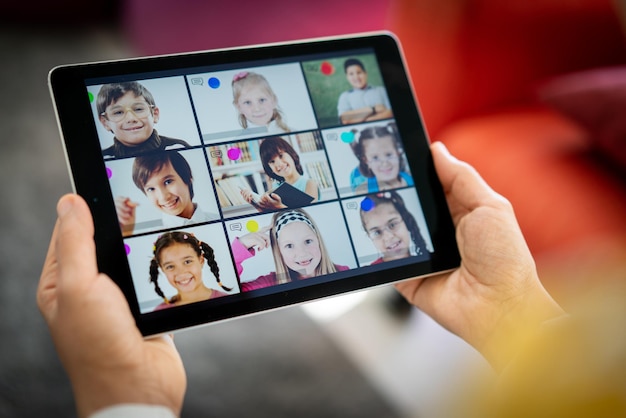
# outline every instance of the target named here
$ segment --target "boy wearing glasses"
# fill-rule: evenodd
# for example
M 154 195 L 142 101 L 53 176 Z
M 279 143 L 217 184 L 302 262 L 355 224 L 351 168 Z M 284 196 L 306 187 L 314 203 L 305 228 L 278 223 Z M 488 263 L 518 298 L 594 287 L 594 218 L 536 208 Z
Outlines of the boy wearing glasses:
M 163 150 L 175 147 L 189 147 L 188 142 L 178 139 L 160 136 L 154 128 L 154 124 L 159 121 L 159 109 L 156 105 L 152 94 L 140 83 L 134 81 L 119 83 L 107 84 L 103 85 L 98 93 L 96 105 L 100 121 L 103 127 L 114 134 L 114 144 L 103 150 L 103 156 L 116 158 L 133 156 L 150 151 Z

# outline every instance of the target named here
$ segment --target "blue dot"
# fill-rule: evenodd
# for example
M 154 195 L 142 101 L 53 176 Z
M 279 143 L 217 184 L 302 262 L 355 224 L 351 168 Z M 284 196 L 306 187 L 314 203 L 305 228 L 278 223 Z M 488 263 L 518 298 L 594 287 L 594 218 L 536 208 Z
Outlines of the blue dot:
M 362 210 L 365 212 L 368 212 L 374 208 L 375 204 L 373 200 L 368 197 L 366 197 L 366 198 L 362 200 L 360 205 Z
M 215 77 L 212 77 L 208 79 L 208 86 L 214 89 L 216 89 L 220 87 L 220 83 L 221 84 L 219 79 Z
M 354 133 L 350 131 L 345 131 L 347 132 L 342 132 L 340 136 L 342 142 L 346 143 L 350 143 L 354 141 Z

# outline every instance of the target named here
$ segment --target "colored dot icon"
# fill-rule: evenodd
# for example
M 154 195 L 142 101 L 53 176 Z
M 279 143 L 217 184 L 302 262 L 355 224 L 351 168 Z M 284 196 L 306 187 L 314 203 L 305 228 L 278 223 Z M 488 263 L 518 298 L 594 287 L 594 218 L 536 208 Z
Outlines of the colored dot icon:
M 126 255 L 129 255 L 131 251 L 131 249 L 129 245 L 128 244 L 124 244 L 124 248 L 125 248 Z
M 340 135 L 342 142 L 346 143 L 350 143 L 354 141 L 354 133 L 350 131 L 345 131 L 347 132 L 342 132 Z
M 227 156 L 230 160 L 235 161 L 239 160 L 241 158 L 242 154 L 241 148 L 233 147 L 227 150 Z
M 324 75 L 329 76 L 333 74 L 334 74 L 335 70 L 334 66 L 329 62 L 325 61 L 320 64 L 320 72 Z
M 259 230 L 259 226 L 258 222 L 254 220 L 249 220 L 251 221 L 246 222 L 246 229 L 250 232 L 256 232 Z
M 210 88 L 215 89 L 219 88 L 221 84 L 220 80 L 218 78 L 214 77 L 210 77 L 207 81 L 207 84 Z
M 106 167 L 107 178 L 110 179 L 112 178 L 113 174 L 112 170 L 108 167 Z
M 94 95 L 90 92 L 88 92 L 88 94 L 89 102 L 92 103 L 94 99 Z
M 375 204 L 373 200 L 368 197 L 366 197 L 361 203 L 360 205 L 362 210 L 365 212 L 369 212 L 370 211 L 374 208 Z

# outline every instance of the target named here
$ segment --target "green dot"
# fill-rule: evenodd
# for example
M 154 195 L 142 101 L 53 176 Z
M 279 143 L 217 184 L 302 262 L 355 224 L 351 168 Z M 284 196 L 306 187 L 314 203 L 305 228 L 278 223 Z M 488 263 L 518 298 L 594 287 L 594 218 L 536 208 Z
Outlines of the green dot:
M 88 95 L 90 103 L 93 102 L 94 98 L 93 94 L 90 92 L 88 92 Z

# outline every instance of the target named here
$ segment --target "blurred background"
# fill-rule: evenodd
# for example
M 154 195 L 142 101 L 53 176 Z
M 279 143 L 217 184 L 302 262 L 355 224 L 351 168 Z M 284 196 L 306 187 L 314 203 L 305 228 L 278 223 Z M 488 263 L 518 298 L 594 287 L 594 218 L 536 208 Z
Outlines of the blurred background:
M 55 218 L 55 201 L 71 188 L 47 86 L 47 71 L 59 64 L 208 49 L 384 29 L 394 31 L 401 41 L 430 138 L 444 141 L 455 155 L 472 163 L 494 188 L 512 201 L 545 286 L 565 306 L 596 283 L 626 279 L 626 71 L 626 43 L 621 2 L 609 0 L 508 0 L 384 0 L 293 2 L 282 0 L 226 2 L 139 0 L 87 3 L 74 0 L 62 0 L 38 5 L 4 1 L 0 6 L 0 125 L 5 133 L 0 154 L 0 175 L 11 187 L 0 201 L 0 340 L 0 417 L 74 416 L 71 391 L 35 303 L 35 290 Z M 489 372 L 476 352 L 417 310 L 395 305 L 391 289 L 381 289 L 181 333 L 176 340 L 189 374 L 189 388 L 183 416 L 288 416 L 431 417 L 444 416 L 444 407 L 467 371 Z

